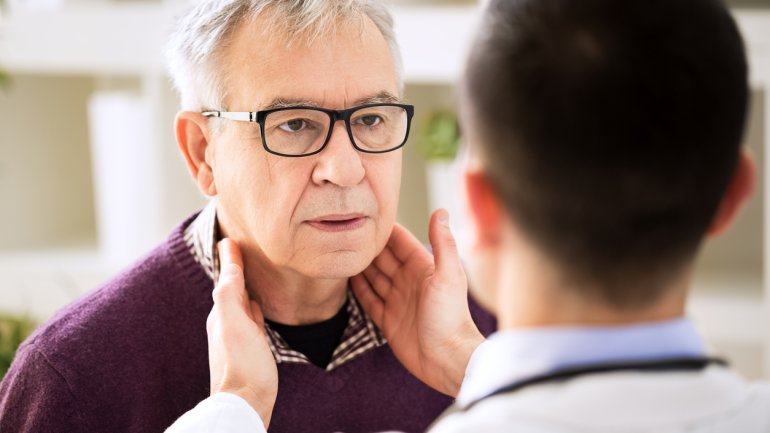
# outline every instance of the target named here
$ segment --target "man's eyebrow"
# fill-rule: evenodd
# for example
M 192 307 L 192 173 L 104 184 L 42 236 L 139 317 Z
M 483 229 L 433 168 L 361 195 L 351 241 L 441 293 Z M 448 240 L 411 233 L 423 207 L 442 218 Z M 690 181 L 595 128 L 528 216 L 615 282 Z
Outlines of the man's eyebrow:
M 400 98 L 386 91 L 383 91 L 373 96 L 358 99 L 354 101 L 354 106 L 371 104 L 388 103 L 397 103 L 401 101 Z
M 275 98 L 267 105 L 259 111 L 263 111 L 282 108 L 303 107 L 322 107 L 318 102 L 310 100 Z M 400 98 L 386 91 L 382 91 L 372 96 L 363 97 L 358 99 L 353 102 L 353 106 L 384 103 L 397 103 L 401 101 Z
M 280 98 L 275 98 L 268 105 L 260 110 L 263 111 L 274 109 L 283 108 L 289 108 L 302 106 L 309 107 L 320 107 L 320 105 L 316 102 L 308 100 L 296 100 Z

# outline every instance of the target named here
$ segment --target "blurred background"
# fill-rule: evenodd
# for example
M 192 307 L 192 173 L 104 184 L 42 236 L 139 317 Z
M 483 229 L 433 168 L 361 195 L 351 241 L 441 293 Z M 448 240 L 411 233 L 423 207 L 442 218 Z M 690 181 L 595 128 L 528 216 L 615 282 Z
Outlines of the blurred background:
M 27 322 L 40 323 L 64 305 L 94 288 L 164 239 L 174 227 L 204 204 L 177 151 L 171 123 L 179 103 L 164 72 L 162 51 L 171 22 L 187 3 L 179 0 L 0 0 L 0 377 L 16 342 L 31 328 Z M 708 243 L 699 262 L 690 312 L 714 349 L 731 360 L 747 377 L 770 377 L 770 285 L 764 275 L 770 263 L 766 230 L 768 199 L 765 186 L 765 149 L 770 143 L 770 0 L 729 0 L 746 40 L 751 64 L 753 95 L 746 145 L 753 151 L 759 166 L 759 189 L 734 228 L 721 238 Z M 429 213 L 438 206 L 449 208 L 456 233 L 464 239 L 456 153 L 458 145 L 454 88 L 480 12 L 479 1 L 391 1 L 405 66 L 406 100 L 418 106 L 414 128 L 405 153 L 399 220 L 426 242 Z

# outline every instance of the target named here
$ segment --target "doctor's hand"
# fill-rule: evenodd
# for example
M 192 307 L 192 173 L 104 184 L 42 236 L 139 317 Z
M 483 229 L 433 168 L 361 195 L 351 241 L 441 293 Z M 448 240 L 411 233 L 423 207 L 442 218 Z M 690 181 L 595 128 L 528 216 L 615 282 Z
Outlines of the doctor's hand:
M 416 377 L 434 389 L 451 396 L 456 396 L 465 374 L 466 367 L 473 352 L 484 339 L 472 320 L 468 305 L 467 280 L 460 261 L 455 242 L 448 225 L 448 212 L 440 208 L 432 215 L 429 226 L 429 238 L 434 254 L 430 253 L 408 230 L 396 224 L 386 247 L 366 270 L 351 279 L 354 292 L 363 307 L 383 333 L 399 361 Z
M 214 305 L 207 322 L 211 387 L 211 394 L 226 392 L 238 395 L 245 400 L 256 410 L 266 427 L 268 426 L 277 394 L 278 380 L 276 363 L 268 344 L 268 338 L 265 332 L 264 318 L 258 304 L 250 299 L 245 287 L 242 258 L 237 245 L 231 239 L 224 239 L 218 244 L 221 266 L 219 279 L 213 293 Z

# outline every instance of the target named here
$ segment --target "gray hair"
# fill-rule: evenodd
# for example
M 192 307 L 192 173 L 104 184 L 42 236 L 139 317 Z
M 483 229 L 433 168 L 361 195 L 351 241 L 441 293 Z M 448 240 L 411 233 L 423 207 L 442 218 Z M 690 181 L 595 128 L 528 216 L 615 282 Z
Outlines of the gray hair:
M 224 52 L 239 25 L 264 13 L 268 14 L 268 33 L 288 36 L 289 40 L 295 37 L 304 37 L 308 43 L 333 32 L 339 19 L 353 20 L 367 17 L 376 25 L 390 47 L 400 91 L 403 91 L 403 70 L 401 56 L 393 28 L 393 18 L 380 0 L 205 0 L 181 17 L 167 47 L 167 66 L 175 87 L 181 96 L 182 109 L 197 111 L 205 109 L 221 109 L 226 97 L 225 84 L 226 78 L 220 66 Z

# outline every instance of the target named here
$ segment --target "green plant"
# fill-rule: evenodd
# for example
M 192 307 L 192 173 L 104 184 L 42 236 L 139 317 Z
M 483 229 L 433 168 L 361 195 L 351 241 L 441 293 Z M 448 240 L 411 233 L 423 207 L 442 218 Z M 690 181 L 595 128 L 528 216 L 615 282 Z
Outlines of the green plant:
M 421 134 L 420 147 L 424 158 L 429 161 L 450 161 L 454 159 L 457 153 L 460 142 L 460 133 L 456 114 L 448 110 L 438 110 L 429 114 L 423 125 L 423 133 Z
M 0 89 L 5 89 L 9 87 L 10 85 L 11 80 L 10 76 L 6 71 L 1 68 L 0 69 Z
M 3 315 L 0 318 L 0 380 L 4 376 L 9 368 L 19 346 L 34 329 L 35 325 L 29 318 L 22 317 Z

